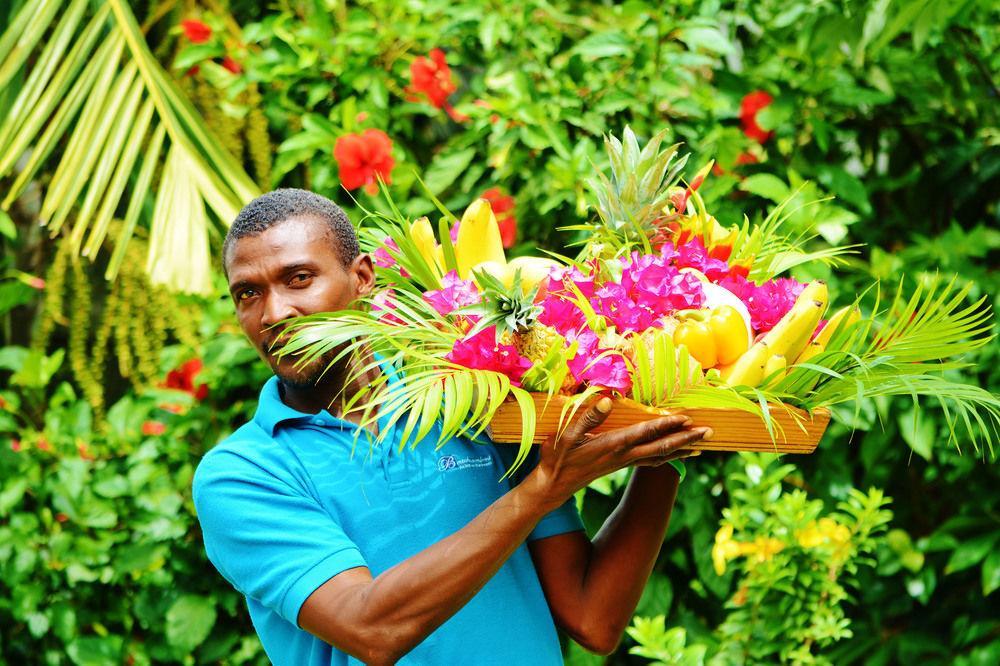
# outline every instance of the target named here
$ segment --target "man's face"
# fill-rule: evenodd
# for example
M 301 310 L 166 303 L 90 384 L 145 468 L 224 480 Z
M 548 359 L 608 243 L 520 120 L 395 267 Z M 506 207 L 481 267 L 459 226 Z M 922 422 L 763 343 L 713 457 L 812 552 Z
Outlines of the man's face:
M 298 316 L 344 309 L 355 299 L 371 291 L 374 285 L 374 274 L 370 258 L 366 255 L 358 256 L 347 268 L 343 264 L 326 225 L 311 218 L 291 218 L 267 229 L 259 235 L 241 238 L 232 245 L 226 257 L 230 292 L 241 327 L 259 353 L 281 380 L 290 385 L 303 387 L 315 384 L 336 352 L 300 368 L 295 367 L 297 357 L 289 355 L 279 359 L 273 345 L 285 327 L 276 325 Z

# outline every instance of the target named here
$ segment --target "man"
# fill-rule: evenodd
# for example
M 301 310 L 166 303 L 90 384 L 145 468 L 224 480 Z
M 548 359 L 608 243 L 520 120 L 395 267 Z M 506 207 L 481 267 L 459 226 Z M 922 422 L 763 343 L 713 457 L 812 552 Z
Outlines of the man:
M 263 388 L 255 418 L 204 456 L 194 479 L 194 496 L 208 554 L 219 571 L 246 597 L 253 623 L 271 660 L 278 665 L 377 664 L 561 664 L 556 624 L 587 649 L 606 654 L 614 650 L 633 612 L 658 553 L 676 494 L 678 475 L 664 462 L 681 456 L 680 449 L 712 434 L 707 428 L 693 428 L 685 417 L 672 416 L 594 436 L 588 433 L 607 417 L 611 401 L 602 401 L 541 450 L 537 464 L 516 486 L 502 480 L 513 448 L 455 438 L 436 451 L 431 440 L 400 452 L 397 446 L 355 447 L 356 417 L 342 407 L 358 387 L 343 386 L 350 373 L 343 363 L 324 372 L 330 357 L 301 367 L 272 349 L 284 322 L 301 315 L 342 309 L 374 288 L 373 260 L 360 252 L 352 226 L 336 204 L 302 190 L 278 190 L 252 201 L 236 218 L 224 244 L 223 261 L 241 328 L 276 374 Z M 585 536 L 572 495 L 599 476 L 638 464 L 622 501 L 592 542 Z M 378 426 L 396 443 L 400 433 L 383 417 Z

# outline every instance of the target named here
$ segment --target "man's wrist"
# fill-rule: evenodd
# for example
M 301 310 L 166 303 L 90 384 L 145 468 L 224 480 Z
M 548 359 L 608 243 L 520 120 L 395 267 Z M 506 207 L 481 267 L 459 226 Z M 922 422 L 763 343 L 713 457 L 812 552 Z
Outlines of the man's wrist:
M 538 519 L 553 511 L 563 504 L 569 498 L 561 498 L 552 492 L 552 488 L 541 475 L 535 469 L 520 483 L 511 492 L 519 492 L 518 499 L 530 507 L 539 512 Z

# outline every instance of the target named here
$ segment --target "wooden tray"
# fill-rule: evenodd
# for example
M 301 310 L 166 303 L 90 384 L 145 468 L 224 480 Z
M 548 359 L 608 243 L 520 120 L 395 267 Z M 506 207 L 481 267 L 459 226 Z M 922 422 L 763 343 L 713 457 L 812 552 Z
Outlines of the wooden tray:
M 682 413 L 691 417 L 696 425 L 712 427 L 714 434 L 712 440 L 699 442 L 689 448 L 710 451 L 765 451 L 769 452 L 807 454 L 814 451 L 830 420 L 830 410 L 822 408 L 815 409 L 812 415 L 801 409 L 772 405 L 771 418 L 777 424 L 774 441 L 760 418 L 750 413 L 738 410 L 710 408 L 698 408 L 671 410 L 657 410 L 627 399 L 614 399 L 612 411 L 604 423 L 593 431 L 597 433 L 651 419 L 665 414 Z M 557 432 L 562 409 L 568 399 L 563 396 L 554 396 L 546 403 L 548 396 L 542 393 L 532 394 L 536 406 L 537 420 L 534 442 L 539 444 Z M 520 411 L 515 401 L 507 400 L 499 407 L 490 425 L 493 441 L 501 443 L 520 443 L 522 432 Z M 576 416 L 582 415 L 588 407 L 600 398 L 594 397 L 578 409 Z M 796 419 L 791 413 L 797 414 L 802 420 Z

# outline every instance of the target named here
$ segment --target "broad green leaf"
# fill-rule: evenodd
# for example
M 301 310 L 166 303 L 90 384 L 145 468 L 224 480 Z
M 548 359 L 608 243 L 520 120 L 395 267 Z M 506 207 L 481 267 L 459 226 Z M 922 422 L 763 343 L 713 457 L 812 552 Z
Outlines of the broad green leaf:
M 214 602 L 210 598 L 188 594 L 177 599 L 166 613 L 166 635 L 168 643 L 182 653 L 189 653 L 206 639 L 213 627 L 216 619 L 216 611 Z
M 1000 587 L 1000 548 L 994 547 L 984 559 L 982 570 L 982 581 L 983 597 L 987 596 Z
M 964 570 L 981 562 L 995 547 L 1000 537 L 1000 532 L 992 532 L 965 540 L 961 540 L 958 546 L 953 552 L 945 568 L 945 574 L 949 574 Z
M 423 179 L 426 186 L 432 193 L 436 195 L 441 193 L 451 185 L 467 168 L 476 154 L 476 148 L 469 148 L 456 152 L 437 156 L 426 171 Z
M 791 193 L 787 185 L 781 180 L 773 175 L 764 173 L 749 175 L 740 185 L 740 189 L 762 197 L 778 203 L 785 201 L 789 197 Z

